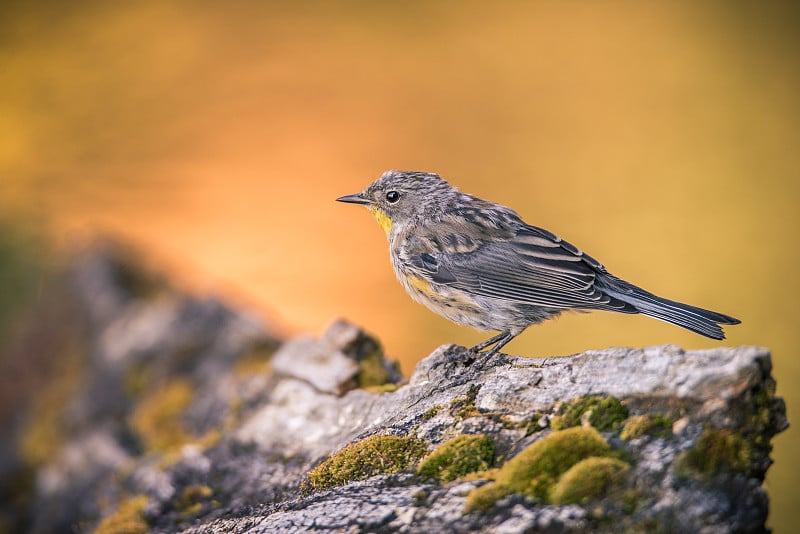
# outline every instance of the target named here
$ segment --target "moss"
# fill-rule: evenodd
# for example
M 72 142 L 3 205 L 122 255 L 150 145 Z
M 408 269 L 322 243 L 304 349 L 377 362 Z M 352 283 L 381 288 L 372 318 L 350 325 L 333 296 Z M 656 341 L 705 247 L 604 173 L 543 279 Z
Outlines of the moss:
M 547 427 L 546 418 L 542 424 L 542 414 L 535 413 L 533 417 L 525 424 L 525 435 L 526 437 L 543 430 Z
M 131 365 L 130 368 L 125 373 L 123 381 L 123 387 L 127 395 L 134 399 L 141 397 L 145 392 L 151 380 L 146 365 L 141 362 Z
M 349 445 L 334 454 L 318 466 L 309 472 L 305 485 L 306 489 L 322 489 L 342 485 L 352 481 L 365 479 L 372 476 L 392 473 L 411 468 L 427 453 L 427 447 L 424 441 L 411 437 L 379 435 Z
M 600 431 L 610 431 L 616 429 L 628 416 L 628 410 L 617 398 L 609 396 L 589 396 L 576 399 L 562 406 L 561 413 L 551 419 L 551 427 L 555 430 L 560 430 L 581 425 L 585 416 L 589 424 Z
M 144 510 L 148 502 L 148 498 L 143 495 L 138 495 L 127 499 L 121 502 L 115 512 L 101 521 L 94 532 L 97 534 L 117 534 L 121 533 L 130 534 L 138 534 L 147 532 L 148 528 L 148 524 L 144 517 Z
M 485 512 L 491 509 L 497 501 L 513 493 L 514 493 L 510 488 L 500 483 L 495 482 L 484 485 L 471 491 L 467 497 L 465 505 L 464 513 L 470 513 L 476 511 Z
M 435 405 L 422 414 L 422 420 L 427 421 L 433 418 L 441 411 L 442 407 L 441 405 Z
M 723 471 L 730 471 L 745 473 L 750 469 L 752 462 L 752 449 L 749 443 L 740 435 L 730 430 L 708 427 L 704 431 L 694 448 L 683 452 L 678 459 L 677 464 L 679 473 L 683 475 L 696 474 L 707 478 L 712 477 Z
M 461 477 L 460 476 L 460 480 L 465 481 L 490 480 L 494 481 L 500 469 L 495 467 L 483 470 L 468 473 Z M 502 456 L 495 457 L 495 465 L 502 460 Z
M 21 311 L 27 308 L 35 298 L 37 289 L 41 289 L 41 283 L 44 277 L 52 271 L 45 243 L 40 234 L 30 230 L 35 227 L 39 228 L 38 224 L 27 225 L 25 220 L 14 221 L 8 218 L 6 213 L 0 213 L 0 296 L 0 338 L 5 342 L 12 331 Z
M 625 422 L 620 435 L 621 439 L 627 441 L 646 435 L 666 437 L 671 435 L 673 422 L 670 417 L 660 414 L 647 414 L 628 418 Z
M 781 414 L 785 413 L 785 407 L 782 400 L 775 397 L 776 382 L 771 377 L 765 379 L 762 384 L 755 387 L 749 392 L 750 398 L 750 406 L 746 409 L 750 412 L 748 424 L 744 431 L 752 440 L 753 445 L 761 449 L 768 455 L 771 450 L 770 441 L 773 435 L 781 430 L 784 422 Z
M 427 457 L 423 460 L 418 469 L 418 473 L 423 477 L 434 478 L 442 482 L 449 482 L 473 472 L 485 470 L 493 466 L 495 455 L 495 445 L 491 438 L 482 434 L 476 435 L 460 435 L 442 444 Z
M 391 383 L 384 383 L 386 384 L 367 386 L 362 388 L 366 391 L 373 394 L 379 394 L 392 392 L 397 390 L 400 386 L 399 384 Z
M 620 500 L 624 512 L 628 514 L 632 514 L 640 510 L 645 502 L 644 493 L 638 489 L 628 489 L 623 491 Z
M 473 490 L 468 497 L 465 513 L 474 510 L 485 510 L 492 506 L 496 500 L 512 493 L 518 493 L 527 495 L 543 502 L 549 502 L 552 488 L 566 472 L 576 464 L 589 457 L 607 457 L 614 454 L 608 443 L 595 429 L 588 427 L 576 427 L 555 432 L 529 446 L 502 466 L 494 476 L 496 483 Z
M 211 503 L 210 499 L 213 494 L 213 490 L 209 486 L 198 484 L 194 484 L 184 488 L 175 503 L 175 507 L 178 511 L 182 520 L 196 515 L 201 512 L 205 504 Z
M 425 502 L 430 494 L 430 492 L 426 490 L 420 490 L 412 494 L 412 498 L 414 499 L 414 506 L 424 506 Z
M 505 464 L 498 473 L 497 480 L 518 493 L 523 493 L 540 500 L 547 501 L 550 488 L 560 476 L 576 463 L 591 456 L 607 456 L 611 453 L 610 446 L 602 436 L 592 428 L 576 427 L 554 433 L 534 443 Z
M 30 467 L 36 467 L 51 460 L 66 441 L 65 434 L 69 431 L 64 425 L 64 412 L 71 400 L 80 389 L 83 382 L 84 370 L 84 352 L 76 341 L 69 341 L 67 347 L 60 355 L 61 361 L 59 361 L 50 379 L 31 401 L 31 408 L 18 437 L 17 446 L 26 464 Z
M 238 358 L 233 368 L 234 373 L 240 376 L 244 377 L 256 375 L 266 375 L 271 374 L 272 357 L 279 345 L 276 341 L 266 341 L 260 343 L 243 354 Z
M 389 362 L 385 359 L 382 347 L 372 339 L 367 342 L 362 338 L 362 346 L 365 350 L 361 353 L 357 355 L 358 369 L 355 379 L 359 388 L 369 388 L 393 383 L 396 378 L 400 376 L 399 365 L 397 362 Z
M 599 457 L 589 457 L 575 464 L 564 473 L 550 492 L 550 502 L 560 505 L 567 504 L 585 504 L 604 495 L 609 487 L 614 484 L 618 484 L 624 474 L 630 469 L 630 465 L 618 459 Z
M 194 395 L 192 387 L 187 380 L 175 380 L 143 399 L 136 407 L 130 419 L 130 424 L 143 441 L 146 450 L 150 452 L 165 452 L 173 450 L 192 440 L 192 436 L 186 431 L 181 421 L 181 416 L 192 400 Z
M 457 418 L 462 419 L 479 415 L 480 413 L 476 407 L 475 401 L 481 386 L 474 385 L 469 388 L 466 396 L 453 399 L 450 403 L 450 410 L 452 415 Z

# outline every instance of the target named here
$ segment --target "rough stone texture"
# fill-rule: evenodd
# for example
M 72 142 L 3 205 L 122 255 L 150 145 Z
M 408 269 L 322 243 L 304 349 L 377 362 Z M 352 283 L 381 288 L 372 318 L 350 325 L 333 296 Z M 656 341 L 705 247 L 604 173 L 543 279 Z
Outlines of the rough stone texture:
M 479 369 L 466 348 L 444 345 L 420 362 L 408 382 L 394 391 L 374 393 L 355 387 L 360 358 L 379 345 L 354 325 L 337 321 L 321 339 L 299 338 L 280 345 L 255 318 L 213 300 L 192 298 L 143 270 L 113 248 L 100 247 L 81 257 L 62 280 L 74 305 L 69 313 L 79 334 L 64 337 L 77 346 L 68 385 L 56 378 L 19 408 L 27 416 L 3 429 L 3 480 L 2 495 L 9 496 L 3 509 L 6 529 L 32 532 L 89 531 L 131 497 L 145 494 L 148 503 L 142 516 L 151 532 L 293 532 L 307 530 L 433 532 L 437 531 L 552 532 L 618 531 L 763 532 L 769 500 L 761 484 L 769 464 L 770 438 L 787 426 L 783 401 L 775 396 L 769 352 L 756 346 L 688 352 L 674 346 L 605 349 L 562 358 L 532 359 L 498 356 Z M 417 477 L 413 471 L 378 476 L 312 494 L 300 488 L 309 469 L 349 443 L 378 434 L 414 435 L 433 447 L 462 433 L 482 433 L 491 436 L 504 460 L 551 433 L 548 422 L 564 403 L 586 395 L 610 395 L 622 400 L 632 415 L 663 413 L 674 420 L 672 436 L 640 436 L 625 443 L 617 430 L 602 435 L 633 466 L 626 480 L 628 506 L 622 506 L 617 495 L 586 505 L 550 506 L 519 495 L 506 496 L 486 513 L 463 513 L 467 493 L 489 482 L 484 474 L 442 485 Z M 681 468 L 681 454 L 694 448 L 706 428 L 732 430 L 751 446 L 746 469 L 725 469 L 706 477 Z M 54 431 L 43 432 L 41 423 L 54 423 Z M 40 401 L 52 397 L 55 404 L 43 408 Z M 53 358 L 66 348 L 55 343 Z

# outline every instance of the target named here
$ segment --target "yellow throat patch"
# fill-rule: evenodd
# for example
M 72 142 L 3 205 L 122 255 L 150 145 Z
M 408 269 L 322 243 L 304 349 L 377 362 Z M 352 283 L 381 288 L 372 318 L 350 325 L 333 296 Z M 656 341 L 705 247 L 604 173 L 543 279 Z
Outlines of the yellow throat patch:
M 377 208 L 372 206 L 368 208 L 375 218 L 380 226 L 388 236 L 392 226 L 392 222 L 390 218 L 383 212 Z

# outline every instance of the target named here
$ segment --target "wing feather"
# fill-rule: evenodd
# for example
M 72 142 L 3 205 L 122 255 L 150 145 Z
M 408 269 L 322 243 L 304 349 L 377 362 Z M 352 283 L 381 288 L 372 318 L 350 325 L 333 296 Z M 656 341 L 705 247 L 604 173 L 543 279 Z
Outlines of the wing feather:
M 505 240 L 492 240 L 476 243 L 476 247 L 468 253 L 445 253 L 440 251 L 421 254 L 411 259 L 415 266 L 423 270 L 432 281 L 450 286 L 476 295 L 505 299 L 524 304 L 553 308 L 613 309 L 624 311 L 629 305 L 604 293 L 595 286 L 596 274 L 603 266 L 573 246 L 550 233 L 535 227 L 523 226 L 515 235 Z

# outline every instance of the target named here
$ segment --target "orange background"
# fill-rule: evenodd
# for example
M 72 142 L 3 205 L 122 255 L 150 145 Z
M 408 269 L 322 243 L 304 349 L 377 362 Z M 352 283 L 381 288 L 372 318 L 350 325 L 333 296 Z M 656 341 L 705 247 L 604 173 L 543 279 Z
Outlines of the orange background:
M 658 294 L 740 317 L 724 345 L 760 344 L 772 348 L 779 395 L 786 397 L 790 418 L 800 411 L 797 314 L 800 163 L 800 66 L 797 8 L 768 3 L 518 2 L 240 2 L 149 2 L 20 3 L 5 8 L 0 28 L 0 213 L 23 233 L 34 230 L 63 248 L 101 232 L 130 240 L 188 289 L 218 295 L 255 310 L 280 333 L 321 332 L 335 317 L 344 316 L 375 334 L 408 373 L 417 361 L 443 342 L 471 345 L 487 336 L 446 322 L 410 300 L 395 281 L 382 232 L 364 209 L 334 203 L 336 196 L 357 192 L 388 168 L 437 171 L 465 191 L 514 207 L 528 222 L 554 231 L 606 264 L 611 271 Z M 532 329 L 508 346 L 508 352 L 527 355 L 563 355 L 597 347 L 675 343 L 691 349 L 721 344 L 648 318 L 597 313 L 568 315 Z M 772 501 L 771 525 L 778 533 L 792 531 L 800 467 L 800 434 L 793 428 L 778 437 L 767 485 Z

